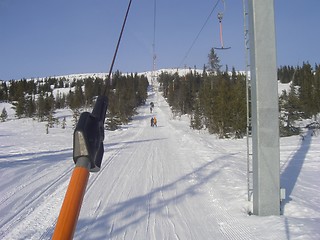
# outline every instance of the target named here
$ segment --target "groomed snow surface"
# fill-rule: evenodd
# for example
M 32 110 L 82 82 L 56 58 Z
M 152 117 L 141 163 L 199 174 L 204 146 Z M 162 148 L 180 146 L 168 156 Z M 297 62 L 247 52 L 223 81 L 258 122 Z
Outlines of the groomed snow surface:
M 247 214 L 252 210 L 252 202 L 247 202 L 246 167 L 246 139 L 234 140 L 235 139 L 222 140 L 203 131 L 194 131 L 189 128 L 189 120 L 188 116 L 174 117 L 161 93 L 150 91 L 147 103 L 138 109 L 138 113 L 129 124 L 114 132 L 107 132 L 104 143 L 105 152 L 100 173 L 91 173 L 74 237 L 74 239 L 96 240 L 101 239 L 178 239 L 182 240 L 189 239 L 199 240 L 206 239 L 299 239 L 303 240 L 320 239 L 320 182 L 319 178 L 320 160 L 320 149 L 319 138 L 306 131 L 304 140 L 296 136 L 281 139 L 281 186 L 286 188 L 287 196 L 282 205 L 282 216 L 261 217 Z M 29 119 L 10 119 L 0 125 L 0 239 L 50 239 L 52 235 L 74 165 L 72 158 L 72 146 L 73 136 L 71 110 L 63 110 L 55 113 L 62 123 L 63 116 L 67 116 L 67 129 L 57 126 L 46 133 L 45 124 Z M 158 127 L 150 127 L 150 118 L 155 115 L 158 120 Z M 148 104 L 152 101 L 155 105 L 154 112 L 150 113 Z M 7 105 L 0 103 L 1 111 L 5 105 L 7 111 L 11 112 Z

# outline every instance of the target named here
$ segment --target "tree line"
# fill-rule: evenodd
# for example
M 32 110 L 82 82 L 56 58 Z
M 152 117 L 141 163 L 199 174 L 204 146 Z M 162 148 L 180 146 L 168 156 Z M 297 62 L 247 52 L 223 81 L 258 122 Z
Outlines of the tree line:
M 55 122 L 53 115 L 55 109 L 69 107 L 74 113 L 74 125 L 81 111 L 86 108 L 92 108 L 96 97 L 105 89 L 109 99 L 109 104 L 106 122 L 106 127 L 111 130 L 116 129 L 120 124 L 129 122 L 135 112 L 136 107 L 145 103 L 147 97 L 148 79 L 143 75 L 133 74 L 125 75 L 118 71 L 113 74 L 111 81 L 107 82 L 103 78 L 91 77 L 69 81 L 64 78 L 49 78 L 39 81 L 23 79 L 19 81 L 2 82 L 0 88 L 0 101 L 9 101 L 14 105 L 17 117 L 32 117 L 42 121 Z M 221 138 L 235 137 L 240 138 L 245 135 L 247 126 L 246 85 L 245 73 L 236 72 L 234 68 L 229 72 L 227 65 L 225 70 L 221 70 L 220 59 L 212 48 L 208 56 L 208 64 L 204 65 L 202 73 L 198 71 L 190 69 L 189 73 L 184 76 L 162 72 L 158 78 L 162 92 L 172 109 L 175 115 L 190 114 L 190 127 L 197 130 L 205 129 Z M 278 68 L 278 80 L 282 83 L 290 83 L 290 89 L 282 92 L 279 98 L 279 111 L 280 131 L 281 137 L 299 133 L 300 129 L 294 125 L 297 120 L 310 119 L 317 121 L 317 116 L 320 111 L 320 66 L 316 64 L 313 68 L 307 61 L 300 66 L 282 66 Z M 8 115 L 3 108 L 0 118 L 3 122 Z M 53 89 L 70 89 L 66 94 L 64 90 L 53 95 Z
M 213 48 L 208 55 L 208 65 L 205 65 L 201 74 L 196 71 L 191 70 L 187 75 L 181 76 L 164 72 L 160 74 L 159 79 L 160 85 L 164 95 L 175 114 L 190 114 L 190 127 L 198 130 L 203 129 L 207 129 L 209 133 L 216 134 L 220 138 L 226 138 L 231 137 L 240 138 L 244 136 L 246 132 L 247 123 L 246 80 L 244 73 L 236 72 L 233 67 L 230 73 L 227 66 L 223 72 L 221 69 L 220 61 Z M 281 83 L 290 83 L 290 90 L 282 93 L 279 97 L 279 110 L 280 132 L 281 136 L 288 136 L 294 134 L 299 134 L 301 129 L 295 126 L 295 120 L 308 119 L 312 118 L 317 122 L 317 116 L 320 111 L 320 66 L 316 64 L 314 70 L 309 63 L 303 63 L 302 67 L 283 66 L 278 69 L 278 78 Z
M 197 130 L 206 128 L 211 134 L 217 134 L 220 138 L 233 137 L 242 138 L 246 131 L 246 88 L 245 75 L 238 73 L 233 68 L 231 76 L 226 69 L 226 71 L 214 73 L 205 71 L 201 74 L 191 70 L 187 75 L 183 76 L 176 74 L 160 73 L 159 80 L 164 95 L 175 114 L 188 114 L 191 116 L 190 127 Z
M 278 69 L 278 79 L 283 83 L 290 83 L 290 88 L 288 91 L 284 90 L 279 98 L 280 120 L 280 131 L 284 136 L 299 133 L 299 129 L 295 125 L 295 121 L 303 119 L 311 119 L 316 122 L 318 121 L 317 117 L 320 111 L 320 66 L 316 64 L 313 68 L 308 62 L 304 62 L 301 66 L 283 66 Z
M 0 101 L 6 101 L 13 104 L 17 118 L 30 117 L 43 121 L 51 122 L 56 120 L 53 118 L 55 109 L 70 108 L 74 113 L 74 121 L 77 122 L 77 118 L 84 109 L 92 108 L 98 95 L 103 94 L 105 90 L 109 100 L 109 105 L 107 115 L 106 127 L 113 130 L 123 123 L 127 123 L 135 113 L 135 109 L 140 105 L 145 103 L 147 96 L 148 80 L 145 75 L 131 74 L 125 75 L 118 71 L 113 74 L 111 81 L 106 82 L 105 78 L 89 77 L 82 79 L 74 79 L 70 82 L 65 78 L 46 78 L 42 80 L 28 80 L 24 79 L 16 81 L 2 81 L 0 88 Z M 5 121 L 7 114 L 6 109 L 2 109 L 1 120 Z M 63 92 L 62 89 L 69 89 Z M 53 93 L 56 88 L 56 94 Z

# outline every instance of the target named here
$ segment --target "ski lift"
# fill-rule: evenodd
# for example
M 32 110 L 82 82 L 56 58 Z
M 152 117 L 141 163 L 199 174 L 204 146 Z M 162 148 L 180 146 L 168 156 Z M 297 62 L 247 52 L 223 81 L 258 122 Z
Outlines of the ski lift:
M 219 50 L 226 50 L 232 48 L 230 47 L 226 47 L 224 46 L 223 37 L 222 24 L 223 14 L 225 10 L 225 3 L 223 0 L 224 6 L 224 10 L 223 12 L 219 12 L 217 16 L 219 21 L 220 35 L 220 41 L 221 47 L 214 47 L 214 49 Z

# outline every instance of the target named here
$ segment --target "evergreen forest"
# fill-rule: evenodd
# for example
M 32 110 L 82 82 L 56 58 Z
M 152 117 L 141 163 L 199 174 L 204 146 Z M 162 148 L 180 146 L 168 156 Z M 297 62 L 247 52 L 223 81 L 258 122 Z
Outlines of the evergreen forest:
M 210 133 L 215 134 L 220 138 L 241 138 L 246 134 L 247 128 L 247 87 L 245 74 L 242 72 L 236 72 L 233 67 L 230 73 L 227 68 L 222 72 L 219 58 L 214 51 L 212 48 L 208 56 L 208 65 L 204 66 L 202 74 L 200 74 L 195 70 L 190 70 L 186 76 L 181 76 L 164 72 L 160 74 L 159 79 L 164 96 L 167 100 L 175 115 L 190 114 L 190 127 L 197 130 L 203 129 L 207 129 Z M 311 119 L 317 123 L 317 116 L 320 111 L 320 66 L 315 64 L 314 69 L 308 62 L 304 62 L 302 66 L 282 66 L 278 68 L 278 81 L 281 83 L 287 83 L 291 85 L 289 91 L 285 90 L 279 95 L 279 114 L 280 136 L 286 136 L 295 135 L 300 133 L 301 129 L 296 126 L 296 121 L 306 119 Z M 248 86 L 250 93 L 250 80 Z
M 28 80 L 24 79 L 16 81 L 12 80 L 7 82 L 3 81 L 0 87 L 0 101 L 6 101 L 13 104 L 17 118 L 22 118 L 26 117 L 33 118 L 39 121 L 48 121 L 48 127 L 52 127 L 58 121 L 54 117 L 54 112 L 56 109 L 69 108 L 73 111 L 74 127 L 77 122 L 81 112 L 86 110 L 91 111 L 98 95 L 102 94 L 105 89 L 109 100 L 106 123 L 106 128 L 112 130 L 117 129 L 119 125 L 129 122 L 135 113 L 135 110 L 139 105 L 144 104 L 147 98 L 147 89 L 149 85 L 148 79 L 143 75 L 133 74 L 125 75 L 117 71 L 112 75 L 112 80 L 108 82 L 104 79 L 96 77 L 90 77 L 82 79 L 74 79 L 70 82 L 65 78 L 46 78 L 42 80 Z M 2 108 L 1 120 L 5 122 L 7 115 L 7 110 Z M 61 90 L 54 96 L 53 89 Z M 67 89 L 67 91 L 61 91 L 62 89 Z
M 91 77 L 69 80 L 64 77 L 57 78 L 53 77 L 35 80 L 23 80 L 0 81 L 0 101 L 6 101 L 13 104 L 17 118 L 32 118 L 39 121 L 47 121 L 48 128 L 52 127 L 58 120 L 54 118 L 55 109 L 69 108 L 73 111 L 74 127 L 82 110 L 91 111 L 97 96 L 105 89 L 109 100 L 106 122 L 106 129 L 114 130 L 124 123 L 128 123 L 136 113 L 136 108 L 146 103 L 149 81 L 145 75 L 131 74 L 126 74 L 116 71 L 112 76 L 112 81 L 97 77 Z M 159 89 L 169 104 L 175 117 L 186 114 L 190 116 L 190 127 L 196 130 L 204 129 L 220 138 L 242 138 L 247 132 L 247 88 L 245 72 L 237 72 L 233 67 L 230 72 L 227 65 L 222 71 L 219 58 L 213 48 L 208 55 L 208 64 L 204 65 L 202 71 L 190 68 L 188 74 L 182 76 L 177 73 L 172 74 L 165 71 L 158 75 Z M 307 61 L 300 66 L 279 66 L 278 71 L 278 82 L 290 84 L 290 89 L 283 91 L 279 96 L 279 110 L 280 132 L 281 136 L 289 136 L 295 134 L 299 134 L 301 130 L 296 123 L 304 119 L 311 119 L 316 122 L 320 109 L 320 65 L 311 66 Z M 7 121 L 7 111 L 4 107 L 1 112 L 0 121 Z M 54 89 L 68 89 L 64 91 L 53 94 Z M 61 125 L 65 126 L 65 119 Z

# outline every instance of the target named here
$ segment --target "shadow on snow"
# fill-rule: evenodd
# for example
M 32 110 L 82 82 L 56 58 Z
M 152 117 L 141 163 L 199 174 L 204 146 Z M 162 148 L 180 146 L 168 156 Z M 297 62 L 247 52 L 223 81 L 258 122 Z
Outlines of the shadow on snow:
M 300 146 L 290 160 L 287 166 L 282 173 L 280 177 L 281 177 L 281 187 L 286 189 L 286 199 L 283 200 L 282 205 L 282 215 L 284 212 L 284 206 L 291 201 L 291 195 L 297 181 L 300 173 L 303 166 L 304 161 L 309 150 L 312 138 L 311 134 L 309 131 L 307 135 L 301 142 Z
M 149 193 L 136 197 L 127 200 L 113 205 L 108 208 L 108 213 L 95 220 L 91 219 L 79 219 L 77 228 L 79 235 L 85 234 L 87 239 L 108 239 L 124 233 L 131 227 L 138 224 L 143 221 L 147 221 L 151 214 L 161 214 L 161 211 L 165 209 L 168 205 L 175 205 L 187 198 L 200 194 L 197 189 L 212 179 L 218 174 L 218 170 L 208 172 L 208 167 L 216 161 L 216 159 L 206 163 L 193 171 L 185 175 L 173 182 L 163 186 L 154 189 Z M 174 194 L 169 192 L 181 188 L 180 184 L 186 187 L 180 191 Z M 113 226 L 114 219 L 120 220 Z M 74 236 L 78 236 L 76 232 Z
M 0 156 L 0 169 L 7 168 L 13 168 L 19 166 L 26 166 L 30 165 L 33 166 L 34 164 L 48 162 L 57 162 L 64 161 L 69 158 L 71 162 L 72 160 L 72 149 L 70 148 L 71 149 L 66 149 L 54 151 L 33 152 L 3 155 Z

